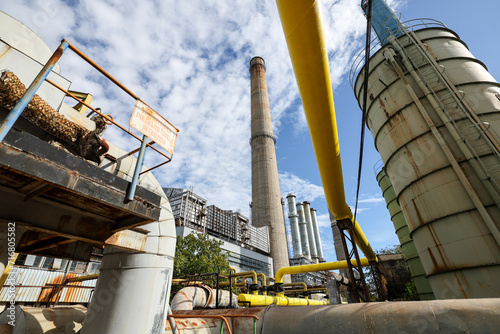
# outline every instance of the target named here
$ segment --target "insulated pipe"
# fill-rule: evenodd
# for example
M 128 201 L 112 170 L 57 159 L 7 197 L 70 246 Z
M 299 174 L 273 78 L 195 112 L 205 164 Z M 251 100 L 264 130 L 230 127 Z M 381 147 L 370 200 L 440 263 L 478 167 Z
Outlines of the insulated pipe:
M 328 206 L 338 220 L 348 219 L 354 224 L 355 242 L 369 260 L 376 260 L 376 256 L 359 225 L 354 219 L 352 212 L 346 202 L 344 188 L 339 144 L 327 52 L 322 30 L 321 6 L 320 1 L 310 0 L 298 1 L 276 0 L 296 79 L 299 89 L 315 152 Z
M 283 276 L 285 275 L 298 274 L 302 273 L 323 271 L 332 270 L 345 269 L 349 267 L 347 261 L 337 261 L 335 262 L 328 262 L 316 264 L 304 265 L 288 267 L 284 267 L 279 270 L 276 275 L 275 285 L 278 284 L 283 283 Z M 366 266 L 370 265 L 368 258 L 360 258 L 361 266 Z M 351 264 L 354 266 L 358 266 L 356 260 L 351 260 Z M 277 292 L 276 295 L 279 296 L 283 296 L 283 292 Z
M 220 333 L 220 325 L 209 328 L 199 328 L 204 314 L 227 316 L 228 313 L 235 316 L 253 314 L 259 318 L 254 332 L 253 318 L 240 318 L 232 323 L 232 329 L 234 333 L 286 334 L 305 333 L 447 333 L 497 333 L 500 326 L 500 318 L 497 313 L 500 308 L 500 298 L 482 298 L 480 299 L 454 300 L 414 301 L 360 303 L 341 305 L 309 306 L 298 306 L 290 308 L 274 307 L 273 306 L 248 309 L 228 310 L 205 310 L 185 311 L 181 313 L 191 315 L 196 323 L 183 323 L 183 333 Z M 167 329 L 166 333 L 172 333 Z
M 288 215 L 290 223 L 292 238 L 293 254 L 293 258 L 302 257 L 302 251 L 301 238 L 299 230 L 298 216 L 296 208 L 296 198 L 294 194 L 290 193 L 287 196 L 288 207 L 289 215 Z
M 172 311 L 187 310 L 192 310 L 198 308 L 214 308 L 216 299 L 215 296 L 216 291 L 218 291 L 219 299 L 219 307 L 229 307 L 231 304 L 231 298 L 235 299 L 236 296 L 231 292 L 226 290 L 214 289 L 207 286 L 188 286 L 178 291 L 172 300 L 171 305 Z
M 197 287 L 199 286 L 187 286 L 178 291 L 173 298 L 171 303 L 171 307 L 172 311 L 185 310 L 192 310 L 196 308 L 205 308 L 209 305 L 213 298 L 212 291 L 209 287 L 205 286 Z
M 314 229 L 312 223 L 310 208 L 310 204 L 307 200 L 303 202 L 304 210 L 304 215 L 306 223 L 310 252 L 312 258 L 317 264 L 318 260 L 318 253 L 317 255 L 315 236 Z
M 302 252 L 303 256 L 310 260 L 311 256 L 309 246 L 308 236 L 306 223 L 304 213 L 304 209 L 303 204 L 300 202 L 296 204 L 297 211 L 298 213 L 298 221 L 299 227 L 300 237 Z
M 142 175 L 140 179 L 140 186 L 161 195 L 161 209 L 160 216 L 158 221 L 141 226 L 141 228 L 149 231 L 143 253 L 133 253 L 114 248 L 106 248 L 95 290 L 93 294 L 81 333 L 86 334 L 98 333 L 103 334 L 119 333 L 124 334 L 147 333 L 162 333 L 165 329 L 173 268 L 173 262 L 175 254 L 176 238 L 174 217 L 167 197 L 163 191 L 161 186 L 150 171 Z M 110 154 L 119 158 L 120 165 L 112 165 L 106 169 L 110 172 L 129 177 L 136 162 L 135 158 L 114 145 L 110 144 Z
M 310 210 L 312 225 L 315 237 L 316 247 L 317 252 L 319 260 L 319 262 L 325 262 L 321 242 L 320 234 L 317 219 L 316 209 L 312 208 Z

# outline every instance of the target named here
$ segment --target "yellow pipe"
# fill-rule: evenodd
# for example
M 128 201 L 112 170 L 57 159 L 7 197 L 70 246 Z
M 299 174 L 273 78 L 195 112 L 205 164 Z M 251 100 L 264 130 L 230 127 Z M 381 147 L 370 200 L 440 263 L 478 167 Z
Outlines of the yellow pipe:
M 5 282 L 6 281 L 11 270 L 18 256 L 18 253 L 14 253 L 12 257 L 10 258 L 9 259 L 3 273 L 2 274 L 0 278 L 0 289 L 4 286 Z
M 236 280 L 236 277 L 247 276 L 249 277 L 247 278 L 252 278 L 253 284 L 258 284 L 257 275 L 258 274 L 254 271 L 248 271 L 246 272 L 234 273 L 233 278 Z M 239 283 L 235 283 L 235 281 L 233 281 L 233 286 L 242 286 L 240 285 L 236 285 Z M 257 295 L 258 293 L 258 291 L 253 291 L 253 294 Z M 223 282 L 219 285 L 221 285 L 226 282 Z M 231 270 L 236 270 L 233 268 L 231 268 Z M 246 279 L 245 277 L 244 280 Z
M 307 299 L 299 298 L 290 298 L 283 296 L 268 296 L 260 295 L 240 294 L 237 299 L 239 306 L 247 306 L 249 305 L 253 307 L 266 306 L 273 304 L 275 304 L 278 306 L 293 306 L 316 305 L 328 305 L 330 302 L 324 301 Z
M 236 282 L 236 278 L 235 276 L 235 280 L 232 285 L 236 287 L 241 287 L 246 285 L 246 279 L 248 278 L 252 278 L 252 275 L 246 275 L 242 277 L 243 279 L 243 281 L 241 282 Z M 230 285 L 229 282 L 220 282 L 219 285 L 222 286 L 228 286 Z
M 258 276 L 261 276 L 262 282 L 262 286 L 266 286 L 266 275 L 263 273 L 257 273 Z M 267 291 L 263 291 L 262 293 L 263 295 L 267 295 Z
M 317 0 L 290 1 L 286 0 L 276 0 L 289 52 L 301 97 L 323 185 L 328 206 L 338 220 L 347 219 L 353 222 L 353 215 L 346 202 L 344 188 L 339 144 L 328 58 L 322 30 L 321 2 Z M 376 256 L 357 222 L 354 222 L 355 241 L 366 257 L 371 260 L 376 260 Z
M 275 278 L 270 276 L 267 278 L 266 285 L 267 286 L 271 285 L 270 284 L 270 280 L 273 280 L 275 283 Z
M 276 274 L 276 279 L 275 283 L 283 283 L 283 275 L 297 274 L 311 272 L 325 271 L 329 270 L 346 269 L 348 268 L 348 264 L 346 260 L 342 261 L 328 262 L 323 263 L 315 264 L 286 267 L 280 268 Z M 368 258 L 360 258 L 361 266 L 367 266 L 370 264 Z M 357 266 L 357 260 L 351 260 L 351 264 L 354 266 Z M 281 292 L 282 293 L 276 293 L 276 295 L 281 297 L 285 294 Z

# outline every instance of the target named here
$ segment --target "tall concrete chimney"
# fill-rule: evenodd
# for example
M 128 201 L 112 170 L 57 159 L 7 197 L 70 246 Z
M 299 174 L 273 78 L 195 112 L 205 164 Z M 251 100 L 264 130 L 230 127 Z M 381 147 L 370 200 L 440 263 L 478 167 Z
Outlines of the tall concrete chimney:
M 265 72 L 265 61 L 260 57 L 254 57 L 250 62 L 251 86 L 251 137 L 250 142 L 252 154 L 252 225 L 258 227 L 269 226 L 270 240 L 270 252 L 273 259 L 274 275 L 280 268 L 289 266 L 288 251 L 282 206 L 275 149 L 275 139 L 273 132 Z M 289 282 L 291 281 L 289 275 L 283 277 Z

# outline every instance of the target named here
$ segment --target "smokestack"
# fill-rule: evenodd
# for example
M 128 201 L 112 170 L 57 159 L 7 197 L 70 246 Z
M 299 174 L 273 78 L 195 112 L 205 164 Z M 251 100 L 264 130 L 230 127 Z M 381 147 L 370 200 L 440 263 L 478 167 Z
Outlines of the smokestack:
M 314 231 L 312 223 L 310 208 L 310 203 L 306 201 L 303 202 L 304 208 L 304 213 L 307 229 L 307 230 L 310 252 L 312 259 L 316 262 L 318 262 L 318 257 L 315 238 Z
M 387 38 L 391 35 L 398 37 L 402 35 L 403 33 L 402 25 L 400 21 L 392 10 L 384 0 L 372 0 L 372 11 L 371 24 L 380 41 L 382 45 L 386 45 L 388 42 Z M 366 17 L 368 9 L 368 5 L 367 0 L 361 0 L 361 6 Z
M 274 275 L 280 268 L 289 266 L 288 252 L 282 207 L 275 147 L 275 139 L 273 132 L 265 72 L 265 61 L 260 57 L 254 57 L 250 62 L 251 86 L 251 137 L 250 142 L 252 153 L 252 224 L 257 227 L 269 226 L 270 240 L 270 252 L 273 259 Z M 285 278 L 290 281 L 288 274 Z
M 297 211 L 298 213 L 299 227 L 300 237 L 302 249 L 303 256 L 310 260 L 311 260 L 307 230 L 304 212 L 303 204 L 300 202 L 296 204 Z
M 315 237 L 316 247 L 317 252 L 319 260 L 319 262 L 325 262 L 322 248 L 319 230 L 319 227 L 317 221 L 317 216 L 315 207 L 310 209 L 311 215 L 311 219 Z
M 292 236 L 293 254 L 293 258 L 302 257 L 302 248 L 299 231 L 298 220 L 298 215 L 296 209 L 296 204 L 295 200 L 296 196 L 292 193 L 289 193 L 287 196 L 289 215 L 288 215 L 290 222 L 291 232 Z

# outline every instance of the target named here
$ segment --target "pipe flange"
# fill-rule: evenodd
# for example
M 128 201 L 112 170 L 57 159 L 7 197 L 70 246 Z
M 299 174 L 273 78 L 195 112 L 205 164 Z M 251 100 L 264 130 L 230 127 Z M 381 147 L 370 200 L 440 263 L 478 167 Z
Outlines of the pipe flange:
M 272 286 L 275 293 L 281 293 L 285 291 L 284 286 L 284 284 L 282 283 L 276 283 Z

